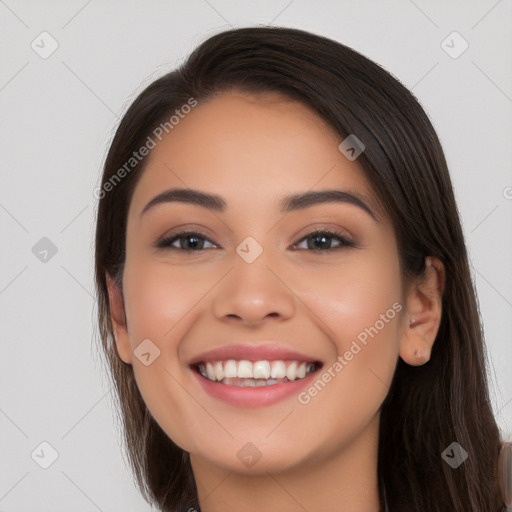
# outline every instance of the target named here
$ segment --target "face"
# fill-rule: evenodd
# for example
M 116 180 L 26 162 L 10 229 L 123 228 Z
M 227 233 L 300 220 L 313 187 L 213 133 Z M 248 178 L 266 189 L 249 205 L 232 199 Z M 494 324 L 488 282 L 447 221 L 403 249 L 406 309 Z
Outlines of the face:
M 192 461 L 206 461 L 229 470 L 251 473 L 289 469 L 343 451 L 370 425 L 378 425 L 379 410 L 392 379 L 400 348 L 402 286 L 394 229 L 378 209 L 374 195 L 356 159 L 352 162 L 337 148 L 343 140 L 306 106 L 269 93 L 261 97 L 232 91 L 194 108 L 150 152 L 148 164 L 134 191 L 128 214 L 123 289 L 127 330 L 116 328 L 117 351 L 125 362 L 132 364 L 138 387 L 154 419 L 175 443 L 191 454 Z M 231 384 L 210 381 L 189 364 L 234 359 L 235 371 L 240 371 L 240 360 L 269 361 L 251 365 L 258 383 L 267 379 L 269 370 L 283 369 L 275 360 L 283 360 L 288 377 L 265 386 L 245 387 L 233 385 L 249 381 L 234 379 Z M 147 208 L 149 201 L 166 191 L 180 188 L 219 196 L 225 208 L 213 209 L 214 202 L 157 201 Z M 282 210 L 286 197 L 329 190 L 344 192 L 337 201 L 296 201 Z M 293 379 L 292 360 L 302 364 L 315 372 Z M 223 347 L 228 351 L 209 357 L 206 352 Z M 219 366 L 229 374 L 234 364 Z

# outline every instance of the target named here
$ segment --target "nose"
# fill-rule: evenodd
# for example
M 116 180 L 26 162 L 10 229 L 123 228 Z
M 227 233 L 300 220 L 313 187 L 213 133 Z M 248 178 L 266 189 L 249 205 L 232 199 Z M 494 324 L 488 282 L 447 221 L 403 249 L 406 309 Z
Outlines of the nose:
M 273 318 L 277 321 L 282 321 L 293 317 L 298 299 L 294 293 L 292 284 L 277 270 L 269 265 L 264 251 L 254 262 L 248 263 L 236 254 L 235 255 L 232 267 L 215 289 L 216 293 L 213 302 L 213 312 L 216 318 L 224 322 L 233 322 L 250 326 L 257 326 L 269 318 Z

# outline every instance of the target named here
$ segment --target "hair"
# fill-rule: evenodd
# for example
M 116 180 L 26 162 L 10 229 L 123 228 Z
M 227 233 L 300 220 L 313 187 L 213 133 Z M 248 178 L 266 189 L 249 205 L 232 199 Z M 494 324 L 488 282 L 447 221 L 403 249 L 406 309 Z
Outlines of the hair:
M 120 122 L 106 157 L 101 183 L 102 191 L 160 124 L 192 98 L 202 105 L 219 95 L 233 90 L 255 94 L 273 92 L 311 107 L 342 138 L 354 133 L 366 146 L 357 161 L 395 229 L 401 271 L 404 278 L 424 277 L 426 256 L 434 256 L 443 262 L 446 272 L 440 325 L 429 362 L 421 366 L 410 366 L 399 358 L 387 397 L 381 407 L 378 456 L 379 493 L 382 504 L 384 488 L 389 510 L 395 512 L 463 512 L 497 512 L 503 506 L 498 479 L 498 459 L 501 441 L 489 398 L 484 335 L 461 226 L 445 156 L 435 130 L 416 97 L 386 70 L 358 52 L 334 40 L 297 29 L 281 27 L 246 27 L 221 32 L 202 42 L 178 68 L 153 81 L 135 99 Z M 144 499 L 164 512 L 185 511 L 193 507 L 199 510 L 197 491 L 188 453 L 175 444 L 158 425 L 145 405 L 137 386 L 132 365 L 124 363 L 117 353 L 110 314 L 106 274 L 112 277 L 122 292 L 127 214 L 133 192 L 148 159 L 144 158 L 107 193 L 101 193 L 97 211 L 95 247 L 95 282 L 98 299 L 99 335 L 122 417 L 124 439 L 130 465 Z M 459 443 L 470 456 L 456 469 L 450 468 L 440 455 L 453 442 Z

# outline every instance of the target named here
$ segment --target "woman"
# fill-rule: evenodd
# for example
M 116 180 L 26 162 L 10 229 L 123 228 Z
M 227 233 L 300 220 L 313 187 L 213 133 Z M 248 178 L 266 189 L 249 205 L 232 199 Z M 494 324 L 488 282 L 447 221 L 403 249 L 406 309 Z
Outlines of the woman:
M 321 36 L 290 28 L 263 27 L 228 30 L 203 42 L 180 68 L 156 80 L 137 97 L 122 119 L 107 156 L 99 194 L 95 256 L 101 342 L 118 396 L 129 460 L 144 498 L 164 511 L 346 511 L 499 511 L 505 498 L 499 487 L 498 462 L 501 440 L 489 401 L 483 338 L 463 235 L 445 158 L 436 133 L 416 98 L 388 72 L 352 49 Z

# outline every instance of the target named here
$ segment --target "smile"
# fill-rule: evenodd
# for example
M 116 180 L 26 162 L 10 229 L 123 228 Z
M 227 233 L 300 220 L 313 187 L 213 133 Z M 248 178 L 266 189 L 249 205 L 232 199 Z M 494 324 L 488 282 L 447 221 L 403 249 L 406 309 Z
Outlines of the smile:
M 205 363 L 200 363 L 196 365 L 197 369 L 202 376 L 211 381 L 223 384 L 244 387 L 270 386 L 306 378 L 305 377 L 319 368 L 316 362 L 272 360 L 260 360 L 256 361 L 228 359 L 223 361 L 209 361 Z
M 205 393 L 216 401 L 223 402 L 236 407 L 249 408 L 266 407 L 296 396 L 315 379 L 317 373 L 323 366 L 323 362 L 310 354 L 295 350 L 290 347 L 270 342 L 257 344 L 240 342 L 215 347 L 188 359 L 188 366 L 191 373 L 193 386 L 201 393 Z

